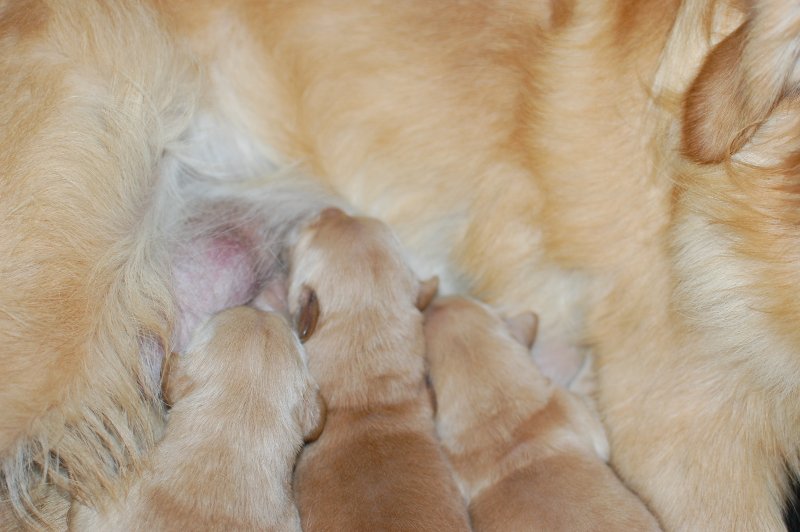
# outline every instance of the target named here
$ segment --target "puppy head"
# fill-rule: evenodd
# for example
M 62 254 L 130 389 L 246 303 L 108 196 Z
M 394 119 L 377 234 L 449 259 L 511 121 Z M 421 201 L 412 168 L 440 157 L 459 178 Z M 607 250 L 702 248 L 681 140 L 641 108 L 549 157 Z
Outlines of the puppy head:
M 281 314 L 261 311 L 248 307 L 235 307 L 219 313 L 198 329 L 186 353 L 172 365 L 165 383 L 165 400 L 177 405 L 189 396 L 201 397 L 205 410 L 209 412 L 218 407 L 244 416 L 248 407 L 252 407 L 254 417 L 285 409 L 294 414 L 300 431 L 305 435 L 313 436 L 321 425 L 325 410 L 318 396 L 317 388 L 306 368 L 302 346 L 287 321 Z
M 301 232 L 291 254 L 291 275 L 289 298 L 291 312 L 296 318 L 301 337 L 308 337 L 319 322 L 321 305 L 328 309 L 339 309 L 372 307 L 395 308 L 399 311 L 413 307 L 424 309 L 430 302 L 438 289 L 438 277 L 420 283 L 407 264 L 400 243 L 387 225 L 376 219 L 364 217 L 351 217 L 335 207 L 325 210 Z
M 174 400 L 178 400 L 189 391 L 192 386 L 206 386 L 214 383 L 237 378 L 240 372 L 256 372 L 261 373 L 267 364 L 267 359 L 270 354 L 284 352 L 292 352 L 288 328 L 284 320 L 274 313 L 261 311 L 247 307 L 234 307 L 218 313 L 197 329 L 184 356 L 177 360 L 175 366 L 170 368 L 170 375 L 167 381 L 168 395 Z M 276 355 L 275 358 L 285 358 Z
M 460 296 L 451 296 L 437 299 L 425 310 L 425 331 L 426 337 L 435 354 L 444 354 L 450 350 L 446 346 L 455 342 L 476 340 L 479 344 L 482 339 L 494 338 L 503 339 L 507 343 L 511 340 L 527 350 L 531 349 L 535 341 L 538 329 L 538 316 L 533 312 L 524 312 L 510 317 L 502 316 L 495 310 L 476 300 Z
M 490 342 L 496 342 L 513 347 L 515 351 L 529 350 L 534 343 L 538 326 L 538 318 L 534 312 L 527 312 L 508 318 L 501 317 L 498 313 L 489 307 L 475 300 L 459 296 L 450 296 L 435 300 L 425 311 L 425 330 L 426 342 L 433 372 L 432 378 L 441 377 L 440 370 L 445 374 L 450 373 L 442 366 L 453 363 L 460 364 L 459 357 L 465 357 L 472 347 L 488 351 Z
M 425 326 L 426 352 L 430 380 L 436 397 L 437 421 L 442 430 L 456 432 L 459 428 L 505 409 L 505 403 L 519 391 L 522 397 L 549 393 L 549 387 L 530 359 L 530 347 L 535 337 L 538 320 L 534 313 L 525 313 L 510 319 L 503 319 L 496 311 L 477 301 L 461 297 L 447 297 L 435 300 L 425 312 Z
M 311 336 L 316 329 L 320 314 L 320 307 L 318 298 L 315 291 L 306 284 L 301 287 L 296 307 L 296 313 L 295 324 L 297 333 L 300 340 L 304 342 Z M 438 276 L 433 278 L 420 282 L 416 305 L 419 310 L 425 310 L 435 296 L 438 286 Z

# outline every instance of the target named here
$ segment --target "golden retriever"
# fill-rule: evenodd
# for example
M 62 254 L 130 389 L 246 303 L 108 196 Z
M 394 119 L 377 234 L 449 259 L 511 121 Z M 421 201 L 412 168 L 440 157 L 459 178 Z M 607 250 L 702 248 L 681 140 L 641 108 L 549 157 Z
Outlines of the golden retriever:
M 425 383 L 422 317 L 421 312 L 436 292 L 437 279 L 420 283 L 405 262 L 397 239 L 386 225 L 374 219 L 350 217 L 337 209 L 327 209 L 301 233 L 297 245 L 291 253 L 289 299 L 290 310 L 297 316 L 297 330 L 312 336 L 305 342 L 309 367 L 329 408 L 326 427 L 319 439 L 303 451 L 293 479 L 303 530 L 343 531 L 408 530 L 470 531 L 465 502 L 458 491 L 435 436 L 432 407 Z
M 800 106 L 797 99 L 800 10 L 792 0 L 528 0 L 405 1 L 21 0 L 0 2 L 0 325 L 0 459 L 3 493 L 21 519 L 37 520 L 39 481 L 67 497 L 96 502 L 116 489 L 118 476 L 138 466 L 162 414 L 157 390 L 163 353 L 179 350 L 201 314 L 249 301 L 274 265 L 262 242 L 318 210 L 298 203 L 270 202 L 269 184 L 291 173 L 313 176 L 326 192 L 336 192 L 363 212 L 383 218 L 398 232 L 419 275 L 439 274 L 444 292 L 465 291 L 505 310 L 544 309 L 534 357 L 543 360 L 593 354 L 597 371 L 597 404 L 609 433 L 613 467 L 670 530 L 779 530 L 792 475 L 799 474 L 800 376 L 798 205 Z M 228 279 L 210 300 L 194 300 L 193 279 Z
M 300 522 L 292 491 L 292 470 L 304 440 L 314 439 L 322 429 L 325 417 L 324 405 L 305 366 L 299 341 L 283 316 L 246 307 L 235 307 L 218 314 L 198 330 L 184 355 L 170 372 L 166 397 L 173 404 L 163 436 L 148 460 L 146 467 L 131 483 L 122 499 L 95 510 L 75 502 L 69 516 L 69 529 L 74 530 L 175 530 L 249 530 L 300 531 Z
M 484 305 L 461 296 L 435 300 L 425 313 L 425 336 L 430 378 L 436 397 L 436 426 L 444 449 L 467 498 L 472 526 L 477 531 L 555 530 L 574 531 L 587 530 L 660 530 L 659 526 L 640 500 L 623 485 L 607 465 L 608 445 L 604 429 L 596 415 L 582 399 L 544 378 L 529 357 L 530 344 L 519 342 L 514 333 L 531 339 L 533 335 L 522 326 L 526 316 L 506 321 Z M 529 325 L 536 326 L 536 321 L 527 320 Z

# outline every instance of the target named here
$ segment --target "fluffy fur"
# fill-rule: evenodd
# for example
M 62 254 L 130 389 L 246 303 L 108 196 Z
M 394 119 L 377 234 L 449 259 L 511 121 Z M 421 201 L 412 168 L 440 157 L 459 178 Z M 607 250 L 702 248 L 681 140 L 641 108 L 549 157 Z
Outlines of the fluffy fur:
M 151 447 L 162 417 L 155 376 L 184 319 L 173 273 L 174 250 L 195 241 L 197 220 L 213 241 L 224 227 L 242 227 L 240 213 L 270 213 L 266 182 L 288 163 L 313 176 L 361 209 L 393 224 L 421 274 L 438 273 L 445 291 L 458 289 L 510 310 L 545 309 L 534 356 L 558 358 L 590 351 L 597 361 L 597 403 L 609 433 L 614 467 L 669 529 L 779 529 L 790 477 L 799 473 L 800 393 L 797 225 L 798 135 L 797 71 L 800 13 L 792 0 L 592 0 L 431 2 L 143 0 L 125 2 L 20 0 L 0 2 L 0 335 L 4 381 L 0 396 L 0 456 L 4 497 L 28 524 L 47 521 L 42 494 L 56 493 L 90 502 L 119 491 L 118 475 L 137 469 L 142 451 Z M 265 234 L 279 234 L 319 208 L 294 204 L 297 209 L 278 217 L 276 233 L 256 217 Z M 236 304 L 259 292 L 257 286 L 221 297 L 212 308 Z M 233 209 L 207 208 L 206 196 L 219 198 L 231 193 Z M 270 272 L 257 268 L 256 284 Z
M 310 369 L 329 408 L 326 428 L 318 440 L 303 451 L 295 472 L 295 491 L 304 531 L 337 530 L 360 531 L 385 530 L 411 530 L 466 531 L 470 529 L 465 506 L 439 448 L 434 432 L 433 414 L 425 386 L 422 316 L 417 306 L 424 307 L 433 295 L 435 286 L 419 282 L 404 261 L 397 240 L 386 225 L 374 219 L 349 217 L 339 210 L 327 210 L 303 232 L 292 254 L 289 299 L 291 309 L 298 317 L 299 328 L 311 334 L 306 344 Z
M 169 374 L 167 398 L 173 404 L 163 437 L 148 458 L 146 468 L 132 480 L 122 501 L 107 503 L 96 511 L 76 502 L 70 512 L 69 525 L 71 530 L 249 530 L 300 531 L 300 520 L 293 500 L 291 479 L 296 457 L 305 438 L 313 438 L 322 428 L 324 409 L 316 387 L 306 369 L 300 343 L 282 316 L 245 307 L 237 307 L 222 312 L 198 330 L 188 349 Z
M 436 396 L 436 424 L 442 444 L 467 499 L 473 529 L 478 531 L 545 530 L 661 530 L 654 518 L 634 494 L 624 487 L 607 464 L 608 446 L 604 429 L 596 415 L 583 400 L 543 377 L 530 359 L 527 346 L 515 339 L 508 324 L 491 310 L 475 301 L 460 297 L 436 300 L 426 311 L 425 332 L 430 379 Z

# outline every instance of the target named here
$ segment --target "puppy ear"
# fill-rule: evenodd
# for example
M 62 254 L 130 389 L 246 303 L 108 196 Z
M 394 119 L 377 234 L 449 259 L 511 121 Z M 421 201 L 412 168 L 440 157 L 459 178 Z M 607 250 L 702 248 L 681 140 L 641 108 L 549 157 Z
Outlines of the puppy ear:
M 303 285 L 300 293 L 296 323 L 296 328 L 299 339 L 304 342 L 311 336 L 316 328 L 318 321 L 320 312 L 319 303 L 315 291 L 306 285 Z
M 439 285 L 439 280 L 438 276 L 434 276 L 425 281 L 421 281 L 419 284 L 419 289 L 416 301 L 416 307 L 421 311 L 425 310 L 437 294 Z
M 346 217 L 347 215 L 346 213 L 337 207 L 327 207 L 320 212 L 318 218 L 321 222 L 327 219 L 340 219 Z
M 538 332 L 538 316 L 533 312 L 525 312 L 515 316 L 503 318 L 509 331 L 514 338 L 529 349 L 533 346 Z
M 800 56 L 800 12 L 794 0 L 753 0 L 748 20 L 738 29 L 717 45 L 709 54 L 699 73 L 690 87 L 684 101 L 682 132 L 682 152 L 688 157 L 700 163 L 719 163 L 740 150 L 787 92 L 798 85 L 798 60 Z
M 298 423 L 303 434 L 303 438 L 306 443 L 315 441 L 323 431 L 327 415 L 327 406 L 322 396 L 316 387 L 312 387 L 305 395 L 303 399 L 303 404 L 299 406 L 297 418 Z

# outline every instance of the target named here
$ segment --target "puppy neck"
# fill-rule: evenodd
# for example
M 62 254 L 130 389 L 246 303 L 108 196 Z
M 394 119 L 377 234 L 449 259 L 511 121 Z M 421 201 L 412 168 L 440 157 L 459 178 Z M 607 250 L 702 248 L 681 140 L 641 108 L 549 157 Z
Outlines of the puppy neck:
M 371 308 L 345 311 L 330 311 L 318 326 L 314 334 L 306 343 L 308 366 L 330 408 L 339 407 L 362 407 L 367 405 L 394 404 L 415 397 L 424 378 L 424 343 L 421 314 L 415 309 L 395 310 L 390 317 Z

